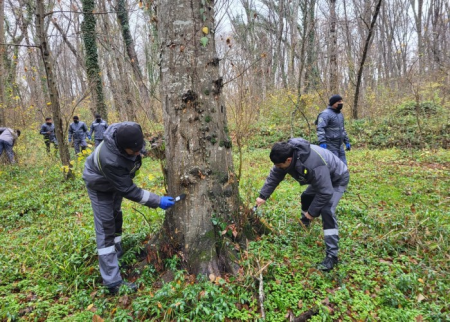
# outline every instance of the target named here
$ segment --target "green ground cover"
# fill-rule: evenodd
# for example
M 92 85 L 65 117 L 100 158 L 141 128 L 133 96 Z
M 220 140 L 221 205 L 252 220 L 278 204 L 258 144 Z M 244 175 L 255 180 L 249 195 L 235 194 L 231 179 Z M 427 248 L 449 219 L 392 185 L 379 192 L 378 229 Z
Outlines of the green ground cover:
M 293 179 L 284 181 L 261 211 L 277 233 L 249 243 L 247 250 L 242 253 L 242 274 L 238 276 L 224 276 L 211 283 L 207 277 L 193 278 L 177 268 L 177 257 L 166 261 L 166 267 L 174 272 L 170 282 L 163 282 L 160 274 L 151 265 L 141 269 L 133 268 L 148 237 L 159 228 L 164 215 L 163 210 L 154 210 L 126 201 L 124 205 L 124 273 L 134 277 L 140 285 L 138 293 L 110 297 L 102 287 L 97 264 L 92 212 L 80 174 L 83 160 L 75 164 L 77 177 L 75 181 L 64 182 L 56 159 L 45 156 L 42 142 L 25 134 L 25 139 L 35 143 L 36 150 L 27 150 L 19 144 L 20 166 L 0 168 L 0 321 L 86 321 L 95 318 L 99 321 L 169 320 L 180 321 L 256 320 L 260 318 L 257 276 L 262 267 L 265 297 L 264 306 L 267 321 L 286 321 L 290 315 L 297 316 L 313 308 L 317 311 L 310 321 L 450 321 L 450 280 L 448 276 L 450 265 L 450 152 L 446 150 L 382 150 L 354 149 L 348 155 L 352 181 L 337 210 L 340 226 L 340 265 L 330 273 L 323 273 L 315 269 L 315 264 L 323 259 L 324 247 L 320 219 L 307 230 L 299 226 L 301 189 Z M 244 204 L 251 207 L 270 168 L 267 149 L 256 149 L 245 152 L 240 191 Z M 147 159 L 137 180 L 139 184 L 157 193 L 162 193 L 162 177 L 158 162 Z M 136 212 L 133 207 L 142 212 L 145 216 Z

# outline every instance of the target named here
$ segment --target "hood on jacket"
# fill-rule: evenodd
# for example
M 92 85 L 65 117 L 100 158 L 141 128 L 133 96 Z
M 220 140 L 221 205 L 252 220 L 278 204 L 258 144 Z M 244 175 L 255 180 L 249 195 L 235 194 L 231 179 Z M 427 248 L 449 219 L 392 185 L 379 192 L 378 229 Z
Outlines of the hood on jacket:
M 129 125 L 136 126 L 140 128 L 139 124 L 133 122 L 125 121 L 127 122 L 115 123 L 111 124 L 106 130 L 103 135 L 104 144 L 107 146 L 108 150 L 112 152 L 114 154 L 127 158 L 131 160 L 135 160 L 136 156 L 131 156 L 126 153 L 123 149 L 118 146 L 117 146 L 115 138 L 116 133 L 117 129 L 124 125 Z
M 292 138 L 287 141 L 289 145 L 290 145 L 295 149 L 295 153 L 296 159 L 298 158 L 303 164 L 309 156 L 311 151 L 310 143 L 306 140 L 302 138 Z

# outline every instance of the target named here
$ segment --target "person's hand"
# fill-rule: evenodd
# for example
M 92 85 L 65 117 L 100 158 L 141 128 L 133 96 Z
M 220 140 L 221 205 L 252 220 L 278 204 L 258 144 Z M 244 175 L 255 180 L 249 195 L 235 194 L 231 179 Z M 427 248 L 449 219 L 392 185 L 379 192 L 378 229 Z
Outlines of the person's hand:
M 49 131 L 45 132 L 48 134 L 51 134 L 51 132 Z
M 350 143 L 346 143 L 346 150 L 349 151 L 351 150 L 351 146 Z
M 91 136 L 88 135 L 88 139 L 91 140 Z
M 174 198 L 169 196 L 162 196 L 160 200 L 160 202 L 159 207 L 164 210 L 165 210 L 174 205 L 175 203 Z
M 72 139 L 70 138 L 69 137 L 68 142 L 71 143 Z
M 319 146 L 322 148 L 327 149 L 327 144 L 325 143 L 321 143 Z
M 258 207 L 262 205 L 267 201 L 263 199 L 258 197 L 256 200 L 256 206 Z
M 307 212 L 306 211 L 305 216 L 306 218 L 310 220 L 313 220 L 315 218 L 313 217 Z

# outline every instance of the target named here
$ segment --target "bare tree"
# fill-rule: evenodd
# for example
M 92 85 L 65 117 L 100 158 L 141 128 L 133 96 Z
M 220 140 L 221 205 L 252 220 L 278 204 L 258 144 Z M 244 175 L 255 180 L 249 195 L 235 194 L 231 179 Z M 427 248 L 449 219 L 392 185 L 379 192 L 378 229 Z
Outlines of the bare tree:
M 53 69 L 53 65 L 51 59 L 51 54 L 48 47 L 48 41 L 44 26 L 44 19 L 45 15 L 44 6 L 44 0 L 36 0 L 36 33 L 40 41 L 39 46 L 46 73 L 52 110 L 53 118 L 55 126 L 55 132 L 59 145 L 59 149 L 61 161 L 66 170 L 64 173 L 66 178 L 72 178 L 73 174 L 71 170 L 69 150 L 67 145 L 65 142 L 63 132 L 63 125 L 60 106 L 59 93 L 55 83 Z
M 375 25 L 380 9 L 383 0 L 378 0 L 375 9 L 369 28 L 367 37 L 360 62 L 357 78 L 357 82 L 355 92 L 353 108 L 352 114 L 354 119 L 358 119 L 358 98 L 360 89 L 362 74 L 364 67 L 365 62 L 373 34 L 374 29 Z
M 330 42 L 329 46 L 330 68 L 330 91 L 334 94 L 338 93 L 338 78 L 337 69 L 338 71 L 337 64 L 337 33 L 336 24 L 337 20 L 336 13 L 336 0 L 330 0 Z

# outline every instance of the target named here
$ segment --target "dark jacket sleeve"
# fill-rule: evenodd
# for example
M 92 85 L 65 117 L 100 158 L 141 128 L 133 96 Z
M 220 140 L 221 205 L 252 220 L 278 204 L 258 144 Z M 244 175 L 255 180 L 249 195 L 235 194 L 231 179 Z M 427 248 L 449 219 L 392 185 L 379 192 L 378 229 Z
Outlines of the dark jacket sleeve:
M 82 128 L 85 133 L 89 132 L 88 131 L 87 125 L 84 123 L 83 122 L 83 127 Z
M 312 188 L 316 191 L 315 197 L 308 210 L 308 213 L 313 217 L 318 217 L 321 213 L 322 208 L 328 204 L 331 200 L 333 196 L 334 190 L 332 184 L 329 169 L 325 164 L 314 169 L 314 178 L 311 183 Z
M 328 113 L 324 112 L 322 112 L 318 117 L 317 131 L 317 135 L 319 144 L 326 143 L 326 141 L 327 143 L 325 130 L 328 125 L 329 120 L 329 116 Z
M 90 127 L 90 130 L 88 135 L 91 137 L 94 129 L 94 125 L 93 127 L 94 123 L 92 123 Z
M 71 140 L 73 136 L 74 132 L 73 127 L 72 129 L 72 125 L 69 125 L 69 129 L 68 133 L 69 131 L 68 139 Z
M 45 125 L 42 125 L 40 130 L 40 134 L 43 135 L 47 135 L 47 131 L 46 130 Z
M 160 202 L 160 197 L 157 195 L 148 191 L 142 189 L 136 186 L 130 176 L 129 171 L 125 168 L 118 167 L 117 165 L 112 165 L 106 164 L 102 169 L 103 174 L 106 178 L 112 185 L 117 192 L 122 196 L 127 199 L 143 204 L 149 207 L 155 208 L 159 206 Z
M 281 181 L 285 178 L 287 172 L 274 166 L 271 170 L 261 190 L 260 189 L 260 193 L 259 197 L 262 199 L 267 200 L 271 195 L 277 187 Z

